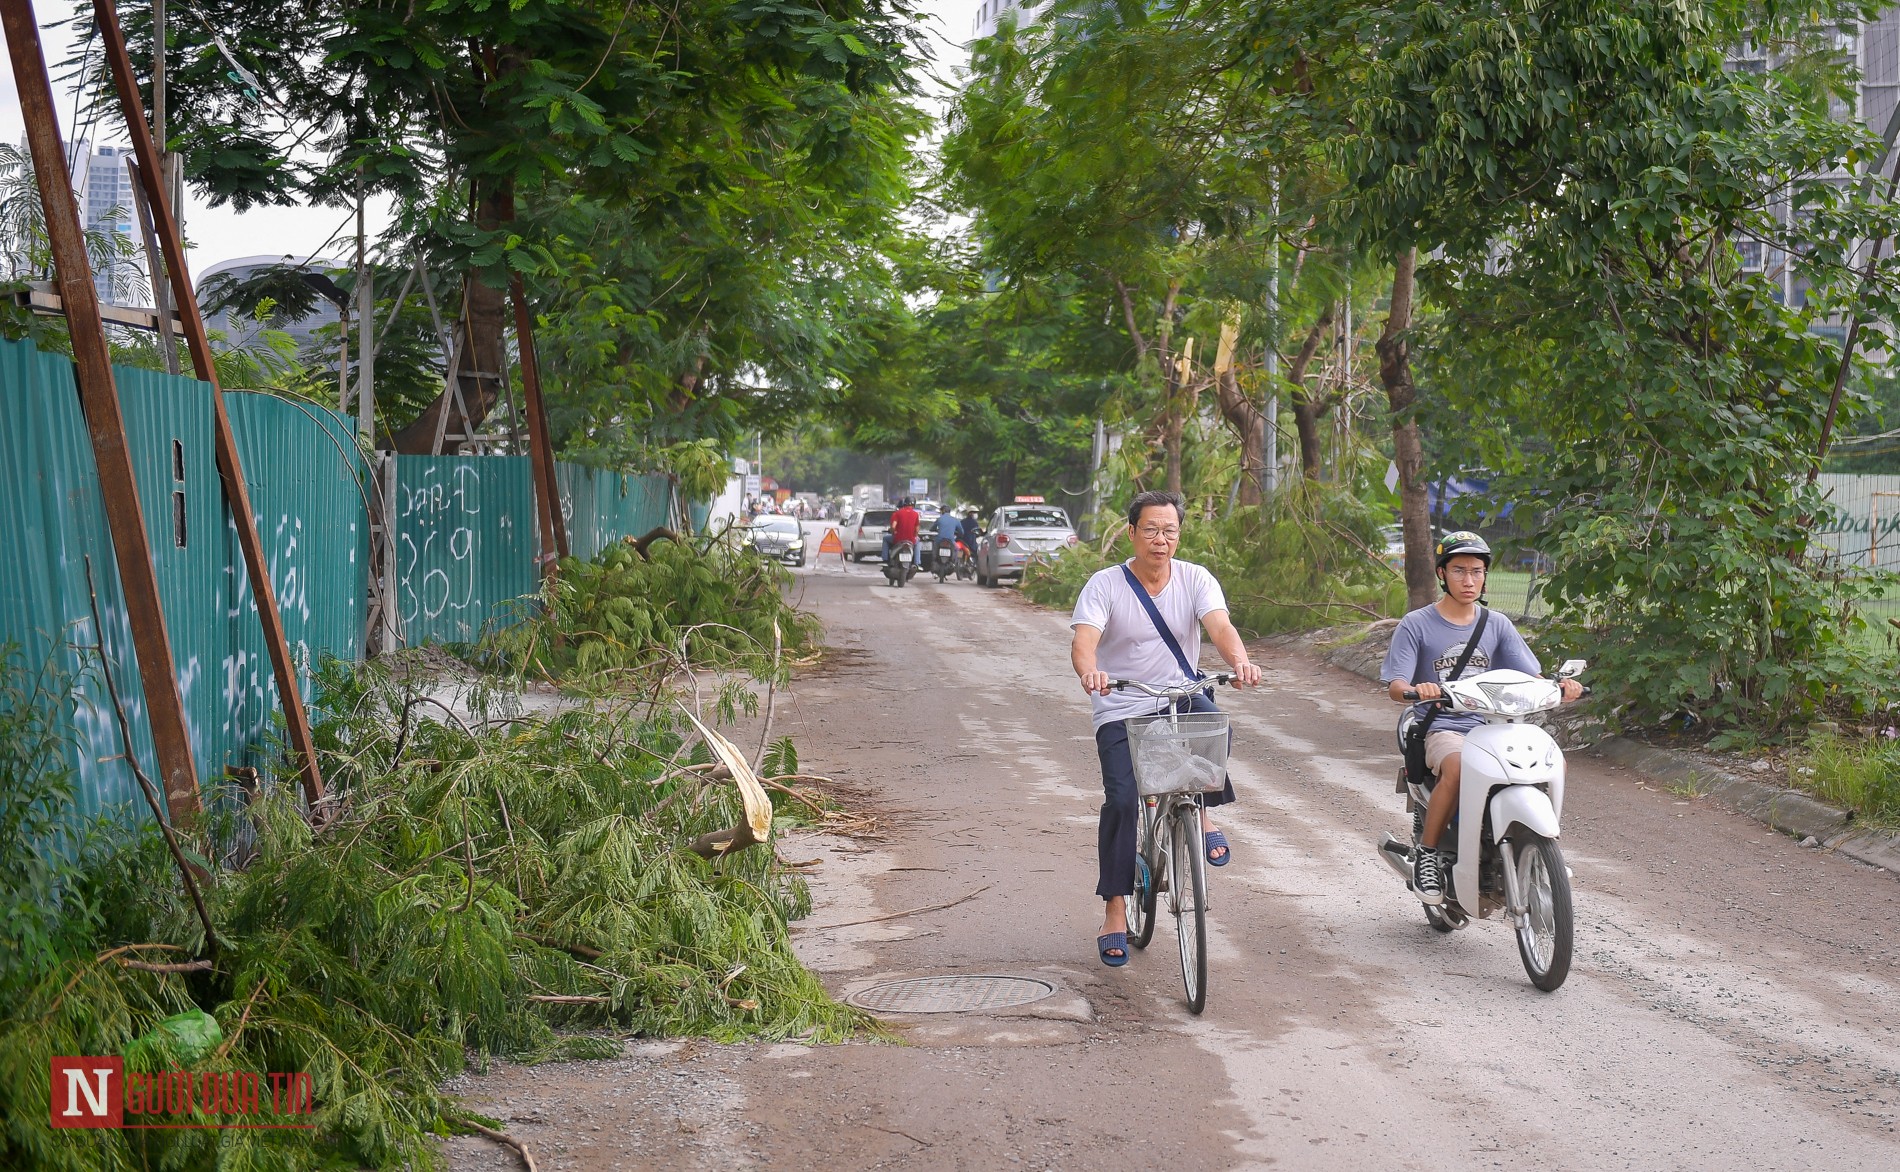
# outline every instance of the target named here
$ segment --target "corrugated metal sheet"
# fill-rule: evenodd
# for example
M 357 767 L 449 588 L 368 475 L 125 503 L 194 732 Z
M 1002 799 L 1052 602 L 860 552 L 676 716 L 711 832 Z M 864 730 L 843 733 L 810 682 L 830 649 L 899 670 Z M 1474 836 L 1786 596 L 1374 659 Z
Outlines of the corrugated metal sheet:
M 121 591 L 97 485 L 96 468 L 77 398 L 70 362 L 62 356 L 42 354 L 26 343 L 0 342 L 0 495 L 0 540 L 9 555 L 0 559 L 0 641 L 17 645 L 22 663 L 33 672 L 45 666 L 76 687 L 73 708 L 75 735 L 67 750 L 77 784 L 77 812 L 84 817 L 131 800 L 135 793 L 130 773 L 121 762 L 102 762 L 122 751 L 104 690 L 92 676 L 92 658 L 74 646 L 99 642 L 91 619 L 84 565 L 90 556 L 109 650 L 116 662 L 136 754 L 151 763 L 152 742 L 134 664 Z
M 398 456 L 394 458 L 397 603 L 405 644 L 473 642 L 490 622 L 508 622 L 517 612 L 516 600 L 538 589 L 534 563 L 538 546 L 529 458 L 520 456 L 462 457 Z
M 72 644 L 94 644 L 84 560 L 91 557 L 105 636 L 140 757 L 151 762 L 150 736 L 94 463 L 68 360 L 16 342 L 0 344 L 0 539 L 14 556 L 0 560 L 0 639 L 17 643 L 32 667 L 54 658 L 63 673 L 77 679 L 72 764 L 79 780 L 78 810 L 86 815 L 123 803 L 144 811 L 121 751 L 108 699 L 89 659 Z M 257 762 L 278 702 L 233 528 L 216 471 L 210 388 L 193 380 L 120 367 L 116 372 L 129 444 L 196 763 L 205 778 L 219 774 L 227 764 Z M 329 441 L 350 431 L 334 413 L 257 395 L 226 396 L 261 526 L 293 650 L 308 665 L 321 655 L 355 656 L 360 640 L 366 521 L 355 481 Z
M 670 482 L 662 475 L 629 476 L 564 462 L 556 461 L 556 474 L 568 529 L 570 553 L 577 558 L 590 559 L 612 543 L 626 536 L 639 536 L 668 521 L 670 506 Z
M 269 574 L 305 700 L 310 701 L 312 672 L 324 656 L 352 661 L 363 655 L 368 563 L 367 463 L 356 445 L 353 423 L 327 408 L 257 393 L 226 393 L 226 407 L 236 438 Z M 221 599 L 233 640 L 219 680 L 222 743 L 249 762 L 280 704 L 233 522 L 227 513 Z

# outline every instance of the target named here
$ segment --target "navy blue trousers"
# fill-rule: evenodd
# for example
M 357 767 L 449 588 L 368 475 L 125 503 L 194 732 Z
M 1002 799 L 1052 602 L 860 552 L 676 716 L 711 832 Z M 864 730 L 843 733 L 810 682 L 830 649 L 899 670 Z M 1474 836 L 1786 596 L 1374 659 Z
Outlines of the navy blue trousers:
M 1103 724 L 1095 733 L 1106 798 L 1101 808 L 1098 836 L 1099 878 L 1097 893 L 1103 900 L 1130 894 L 1134 882 L 1140 823 L 1140 796 L 1134 773 L 1125 721 L 1119 720 Z M 1205 806 L 1215 806 L 1234 802 L 1235 796 L 1230 775 L 1223 792 L 1202 795 Z M 1203 694 L 1195 694 L 1185 711 L 1219 711 L 1216 705 Z

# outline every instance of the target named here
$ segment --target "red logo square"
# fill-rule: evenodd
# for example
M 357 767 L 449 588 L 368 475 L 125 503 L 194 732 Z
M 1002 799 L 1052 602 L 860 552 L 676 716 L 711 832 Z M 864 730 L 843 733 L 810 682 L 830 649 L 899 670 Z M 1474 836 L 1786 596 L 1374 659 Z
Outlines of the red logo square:
M 120 1128 L 123 1120 L 124 1058 L 113 1057 L 52 1057 L 49 1102 L 51 1126 L 55 1128 Z

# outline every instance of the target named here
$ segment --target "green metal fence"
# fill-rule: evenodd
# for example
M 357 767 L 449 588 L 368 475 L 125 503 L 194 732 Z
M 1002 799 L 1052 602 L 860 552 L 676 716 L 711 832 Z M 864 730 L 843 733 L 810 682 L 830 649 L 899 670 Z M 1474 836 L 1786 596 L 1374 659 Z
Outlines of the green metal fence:
M 562 496 L 571 555 L 589 560 L 613 542 L 627 536 L 640 536 L 669 521 L 670 509 L 670 482 L 663 476 L 629 476 L 556 461 L 557 486 Z
M 68 360 L 19 343 L 0 344 L 0 540 L 10 555 L 0 559 L 0 641 L 14 643 L 29 669 L 48 665 L 74 686 L 70 763 L 78 781 L 78 812 L 87 815 L 137 799 L 108 701 L 90 646 L 102 644 L 114 665 L 137 754 L 151 761 L 150 731 L 91 448 Z M 227 766 L 259 762 L 278 701 L 235 531 L 216 473 L 210 389 L 194 380 L 123 368 L 116 371 L 127 436 L 194 756 L 202 777 L 217 776 Z M 347 422 L 329 412 L 258 395 L 230 394 L 227 401 L 289 639 L 307 697 L 310 669 L 321 654 L 353 659 L 360 654 L 367 525 L 360 485 L 363 469 Z M 90 559 L 104 635 L 94 629 L 85 573 Z
M 0 617 L 0 643 L 14 643 L 28 668 L 48 667 L 74 687 L 69 762 L 78 780 L 78 810 L 86 816 L 138 800 L 91 647 L 102 643 L 113 662 L 138 757 L 152 761 L 151 738 L 95 465 L 68 358 L 0 340 Z M 246 571 L 215 465 L 212 403 L 208 386 L 191 379 L 119 367 L 115 376 L 195 761 L 202 777 L 218 777 L 228 765 L 263 764 L 280 706 Z M 272 583 L 306 701 L 319 658 L 361 658 L 368 596 L 371 476 L 350 420 L 322 407 L 259 394 L 227 393 L 228 406 Z M 536 591 L 539 536 L 527 457 L 399 457 L 393 459 L 396 604 L 404 643 L 464 642 L 518 613 L 517 600 Z M 668 521 L 670 492 L 664 476 L 630 477 L 561 463 L 556 468 L 574 554 L 588 559 L 620 537 L 638 535 Z M 95 632 L 85 578 L 90 559 L 104 633 Z
M 516 599 L 536 591 L 535 563 L 539 542 L 529 458 L 396 456 L 394 511 L 397 610 L 402 641 L 410 647 L 433 642 L 461 643 L 473 641 L 492 623 L 508 621 Z

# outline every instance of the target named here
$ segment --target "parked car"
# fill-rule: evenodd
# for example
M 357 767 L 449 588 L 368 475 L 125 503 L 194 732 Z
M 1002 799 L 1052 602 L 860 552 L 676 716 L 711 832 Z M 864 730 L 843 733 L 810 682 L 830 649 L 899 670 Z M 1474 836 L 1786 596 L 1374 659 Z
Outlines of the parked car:
M 1004 577 L 1020 580 L 1025 565 L 1032 556 L 1054 554 L 1078 543 L 1078 537 L 1065 511 L 1057 507 L 1045 505 L 1007 505 L 997 509 L 985 534 L 979 539 L 976 554 L 976 572 L 979 585 L 997 586 Z
M 881 558 L 883 554 L 883 536 L 889 526 L 894 509 L 881 507 L 864 509 L 859 515 L 854 526 L 848 527 L 843 531 L 848 550 L 854 562 Z
M 795 517 L 786 515 L 771 515 L 758 517 L 747 531 L 744 546 L 764 556 L 773 557 L 793 566 L 802 566 L 806 563 L 807 547 L 803 523 Z

